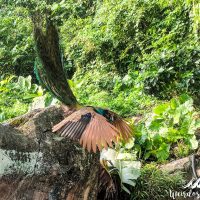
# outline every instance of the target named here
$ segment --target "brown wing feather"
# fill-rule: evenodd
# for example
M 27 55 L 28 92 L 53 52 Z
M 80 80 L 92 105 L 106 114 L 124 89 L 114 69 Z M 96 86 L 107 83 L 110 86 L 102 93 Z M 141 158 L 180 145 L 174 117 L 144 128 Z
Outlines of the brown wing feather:
M 88 107 L 83 107 L 85 108 L 81 108 L 81 109 L 76 111 L 67 117 L 59 123 L 55 125 L 52 129 L 52 132 L 55 132 L 60 130 L 68 121 L 75 122 L 76 122 L 81 119 L 81 116 L 86 114 L 90 112 L 94 112 L 92 108 Z
M 89 107 L 85 107 L 77 111 L 68 116 L 63 120 L 59 123 L 53 127 L 52 131 L 55 132 L 57 131 L 60 135 L 64 137 L 68 137 L 72 139 L 80 139 L 81 135 L 82 134 L 84 130 L 87 126 L 90 120 L 91 119 L 89 119 L 84 118 L 84 116 L 92 111 L 94 111 Z
M 78 129 L 76 134 L 76 138 L 79 139 L 80 139 L 83 132 L 86 128 L 88 124 L 86 123 L 85 123 L 79 128 Z
M 79 122 L 78 123 L 76 129 L 73 131 L 75 131 L 73 135 L 73 138 L 80 139 L 80 138 L 79 134 L 82 127 L 84 130 L 87 124 L 82 122 L 83 121 Z M 82 130 L 82 132 L 83 132 L 83 131 Z M 72 139 L 72 136 L 71 137 Z
M 124 137 L 127 137 L 127 139 L 130 138 L 130 137 L 132 133 L 131 127 L 123 120 L 120 120 L 119 122 L 121 129 L 121 134 L 123 135 L 124 132 Z
M 112 116 L 114 116 L 114 120 L 113 124 L 109 123 L 105 117 L 95 112 L 92 107 L 84 107 L 77 111 L 76 111 L 68 116 L 62 121 L 58 124 L 53 127 L 53 132 L 58 131 L 62 136 L 67 137 L 74 139 L 80 139 L 80 144 L 89 151 L 96 152 L 97 148 L 100 150 L 104 147 L 105 148 L 112 145 L 113 142 L 117 142 L 120 135 L 126 140 L 131 136 L 131 129 L 127 123 L 116 114 L 111 111 L 109 111 Z M 86 117 L 90 113 L 90 120 Z
M 83 146 L 83 148 L 87 148 L 88 151 L 90 151 L 91 147 L 91 142 L 92 142 L 91 140 L 93 128 L 93 126 L 92 119 L 89 124 L 83 133 L 80 139 L 80 142 Z M 84 140 L 82 140 L 82 136 L 84 135 Z
M 76 129 L 77 131 L 78 127 L 82 125 L 81 121 L 75 122 L 75 124 L 70 130 L 69 129 L 67 133 L 69 138 L 74 139 L 75 139 Z
M 88 151 L 90 151 L 92 146 L 92 150 L 95 152 L 96 152 L 96 148 L 101 149 L 103 145 L 102 140 L 103 139 L 104 139 L 104 143 L 106 142 L 109 146 L 112 145 L 112 141 L 117 141 L 117 137 L 119 136 L 119 131 L 102 116 L 94 112 L 91 120 L 88 126 L 84 132 L 83 133 L 80 139 L 80 143 L 83 144 L 83 147 L 87 148 Z M 102 138 L 102 133 L 104 136 L 104 138 Z M 97 127 L 101 127 L 102 128 L 97 128 Z
M 127 140 L 131 137 L 132 133 L 131 127 L 130 127 L 126 121 L 125 121 L 119 116 L 115 113 L 111 111 L 107 111 L 113 116 L 114 116 L 114 118 L 113 125 L 118 129 L 120 133 L 122 138 L 126 140 Z
M 69 137 L 69 136 L 73 129 L 76 125 L 78 122 L 71 122 L 69 126 L 63 131 L 63 136 L 65 137 Z
M 85 135 L 86 137 L 84 144 L 84 148 L 88 148 L 87 149 L 90 153 L 92 146 L 92 141 L 93 143 L 92 138 L 93 134 L 95 133 L 94 128 L 95 128 L 93 122 L 90 122 L 89 127 L 88 125 L 87 132 L 88 134 Z
M 106 144 L 107 142 L 108 146 L 112 147 L 112 142 L 117 142 L 117 139 L 119 135 L 119 132 L 118 131 L 113 129 L 113 126 L 102 126 L 103 133 L 102 131 L 101 134 L 100 138 L 101 138 L 99 145 L 98 143 L 98 148 L 100 148 L 100 146 L 104 147 L 103 144 L 102 139 Z M 109 122 L 108 124 L 110 125 Z
M 103 126 L 102 125 L 103 134 L 105 141 L 106 143 L 107 141 L 107 143 L 111 148 L 112 146 L 112 142 L 116 142 L 117 141 L 117 137 L 114 136 L 114 138 L 111 130 L 111 134 L 107 134 L 107 127 Z M 118 134 L 119 136 L 119 133 Z
M 128 134 L 126 129 L 120 122 L 115 124 L 116 127 L 120 132 L 123 138 L 124 139 L 126 139 L 124 140 L 128 139 Z
M 68 129 L 70 129 L 71 125 L 72 127 L 72 122 L 68 121 L 70 122 L 68 122 L 62 127 L 61 128 L 59 131 L 60 131 L 60 135 L 64 137 L 65 136 Z
M 101 149 L 104 147 L 106 150 L 108 147 L 108 145 L 106 141 L 107 141 L 111 138 L 109 138 L 107 133 L 106 135 L 102 128 L 103 127 L 99 125 L 99 121 L 98 123 L 98 126 L 100 130 L 99 130 L 101 133 L 101 146 L 99 145 L 98 147 L 101 152 Z
M 101 133 L 98 128 L 97 120 L 94 119 L 92 123 L 95 130 L 93 129 L 92 135 L 91 138 L 91 144 L 93 152 L 96 152 L 96 148 L 97 144 L 100 140 Z

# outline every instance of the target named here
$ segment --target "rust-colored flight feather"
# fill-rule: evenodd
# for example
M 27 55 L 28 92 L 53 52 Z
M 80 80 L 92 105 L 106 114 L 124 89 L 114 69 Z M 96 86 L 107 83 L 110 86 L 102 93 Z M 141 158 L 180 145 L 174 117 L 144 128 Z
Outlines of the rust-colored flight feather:
M 116 118 L 118 119 L 114 120 L 113 125 L 118 129 L 120 133 L 122 138 L 125 140 L 127 140 L 131 137 L 132 131 L 130 127 L 127 123 L 128 122 L 126 122 L 122 119 L 118 117 Z
M 61 129 L 66 123 L 70 121 L 72 122 L 76 122 L 81 119 L 81 116 L 88 113 L 89 112 L 90 112 L 93 110 L 89 107 L 85 107 L 81 109 L 76 111 L 67 117 L 59 123 L 54 126 L 52 130 L 54 132 L 55 132 Z
M 101 149 L 104 142 L 104 144 L 107 143 L 110 147 L 112 144 L 112 142 L 116 142 L 119 135 L 119 131 L 111 124 L 107 121 L 105 117 L 102 116 L 97 113 L 93 113 L 92 119 L 91 119 L 90 123 L 82 135 L 80 139 L 80 143 L 83 144 L 83 147 L 87 148 L 88 151 L 90 151 L 92 147 L 93 152 L 96 152 L 97 148 L 100 149 Z M 101 136 L 104 135 L 104 138 Z M 104 140 L 102 143 L 102 139 Z
M 59 132 L 60 136 L 66 137 L 77 140 L 79 140 L 80 144 L 90 152 L 91 150 L 94 152 L 103 148 L 107 148 L 108 146 L 112 147 L 113 142 L 117 142 L 120 137 L 126 140 L 131 136 L 131 129 L 127 123 L 116 114 L 111 111 L 106 110 L 108 117 L 97 113 L 93 107 L 85 107 L 76 111 L 69 115 L 62 121 L 53 127 L 53 132 Z M 108 120 L 109 116 L 112 121 Z

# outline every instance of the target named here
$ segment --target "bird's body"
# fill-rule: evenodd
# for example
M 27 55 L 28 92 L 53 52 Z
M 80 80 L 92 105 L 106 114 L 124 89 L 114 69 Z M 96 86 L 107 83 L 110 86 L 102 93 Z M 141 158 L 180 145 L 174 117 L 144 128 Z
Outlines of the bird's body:
M 53 132 L 58 132 L 61 136 L 70 138 L 76 140 L 80 141 L 83 147 L 90 151 L 96 152 L 97 148 L 100 150 L 105 147 L 112 146 L 112 142 L 117 142 L 121 138 L 127 140 L 131 135 L 131 129 L 129 125 L 121 118 L 115 113 L 107 109 L 97 107 L 87 106 L 80 106 L 77 101 L 72 91 L 69 86 L 66 75 L 63 68 L 63 64 L 60 50 L 59 45 L 59 41 L 58 32 L 54 24 L 50 20 L 46 19 L 46 31 L 43 30 L 42 23 L 38 19 L 42 19 L 39 17 L 37 19 L 33 19 L 34 25 L 34 33 L 36 44 L 38 56 L 41 64 L 38 66 L 36 71 L 40 80 L 42 84 L 62 102 L 74 111 L 58 124 L 53 127 Z
M 62 121 L 58 124 L 53 127 L 53 132 L 58 132 L 64 137 L 68 137 L 72 139 L 79 140 L 83 147 L 90 151 L 96 152 L 97 146 L 100 151 L 104 147 L 112 146 L 112 142 L 116 142 L 122 136 L 124 139 L 128 139 L 131 134 L 131 130 L 127 123 L 116 114 L 106 109 L 92 107 L 88 106 L 89 107 L 84 107 L 76 111 L 67 117 Z

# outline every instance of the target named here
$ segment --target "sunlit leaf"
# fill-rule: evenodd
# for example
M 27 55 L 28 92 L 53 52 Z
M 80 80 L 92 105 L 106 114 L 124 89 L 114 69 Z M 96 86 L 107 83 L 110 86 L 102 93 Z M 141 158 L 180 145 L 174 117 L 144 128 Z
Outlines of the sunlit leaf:
M 193 136 L 190 140 L 191 148 L 193 149 L 197 149 L 198 147 L 198 142 L 195 136 Z

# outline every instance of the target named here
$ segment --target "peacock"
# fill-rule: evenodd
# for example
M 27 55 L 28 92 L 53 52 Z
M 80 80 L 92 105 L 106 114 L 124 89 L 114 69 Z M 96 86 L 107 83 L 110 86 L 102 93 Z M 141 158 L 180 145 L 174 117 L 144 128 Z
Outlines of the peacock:
M 70 108 L 71 112 L 66 118 L 52 128 L 52 132 L 56 132 L 63 137 L 67 137 L 80 142 L 80 144 L 90 152 L 97 152 L 97 150 L 101 151 L 102 148 L 107 148 L 111 146 L 122 138 L 127 141 L 131 137 L 132 133 L 130 125 L 117 114 L 108 109 L 98 107 L 88 106 L 84 106 L 79 103 L 73 93 L 68 83 L 67 79 L 67 75 L 63 67 L 62 55 L 59 43 L 59 35 L 58 30 L 55 24 L 50 19 L 46 18 L 45 23 L 45 29 L 44 24 L 40 19 L 37 18 L 33 20 L 34 28 L 34 35 L 36 46 L 37 53 L 39 60 L 39 64 L 35 69 L 37 77 L 41 82 L 43 86 L 65 105 Z

